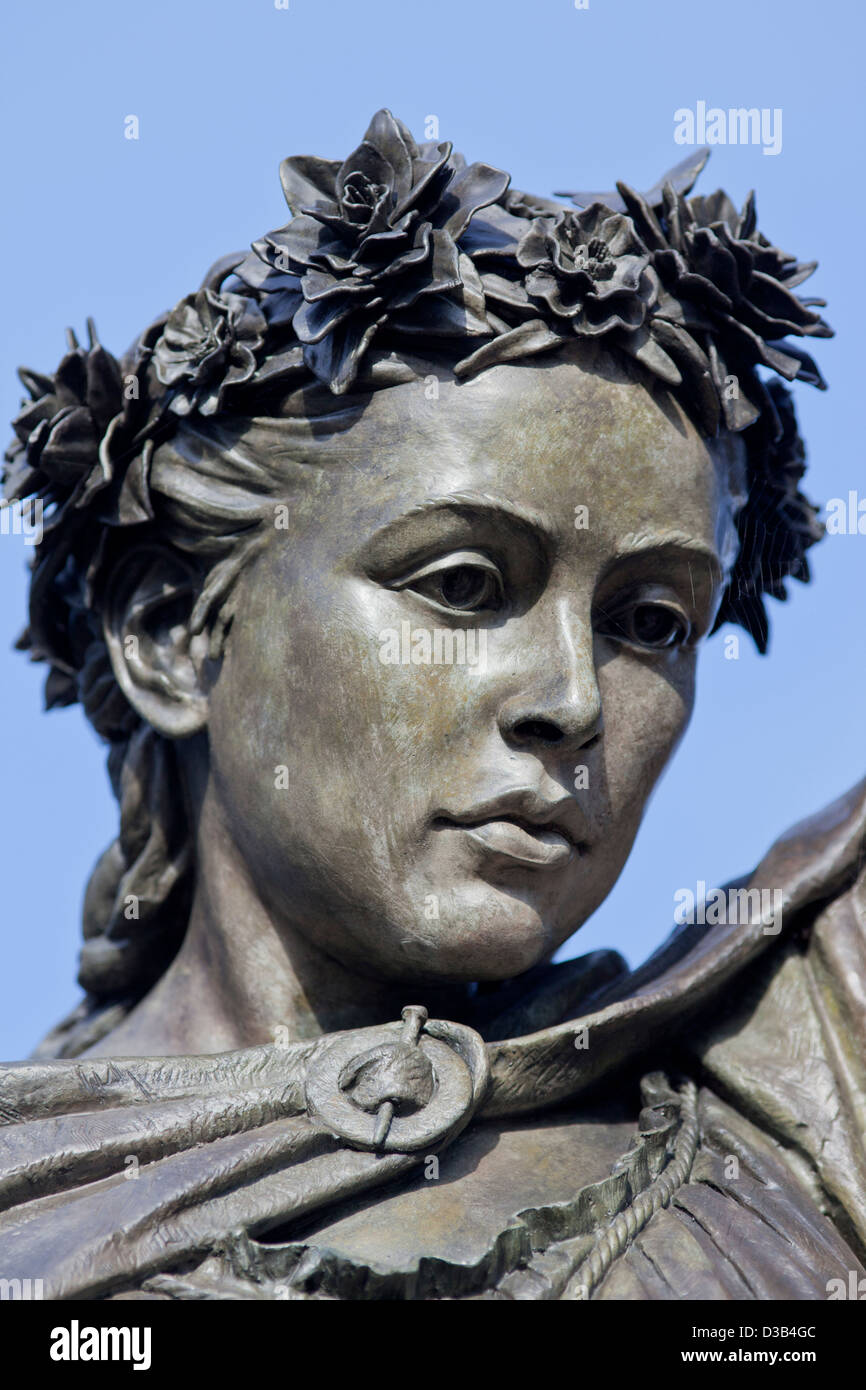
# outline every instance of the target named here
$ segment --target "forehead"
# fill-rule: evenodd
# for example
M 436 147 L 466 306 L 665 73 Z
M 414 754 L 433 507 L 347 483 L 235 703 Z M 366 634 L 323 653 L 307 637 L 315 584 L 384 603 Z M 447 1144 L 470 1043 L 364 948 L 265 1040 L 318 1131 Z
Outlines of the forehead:
M 590 361 L 578 349 L 572 355 L 528 366 L 499 365 L 464 383 L 430 377 L 374 393 L 362 416 L 337 445 L 356 466 L 326 471 L 328 491 L 336 487 L 359 527 L 392 519 L 432 498 L 472 493 L 529 513 L 564 542 L 575 537 L 575 508 L 589 509 L 582 546 L 592 537 L 595 547 L 606 553 L 651 535 L 693 536 L 722 554 L 726 548 L 733 506 L 731 483 L 738 473 L 740 441 L 709 444 L 667 392 L 650 390 L 606 354 L 593 352 Z

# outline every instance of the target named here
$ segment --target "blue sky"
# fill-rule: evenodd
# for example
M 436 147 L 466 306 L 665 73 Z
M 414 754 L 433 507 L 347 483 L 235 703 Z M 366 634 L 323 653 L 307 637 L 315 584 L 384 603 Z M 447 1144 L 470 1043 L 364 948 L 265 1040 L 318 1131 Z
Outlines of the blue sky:
M 447 0 L 412 6 L 393 0 L 292 0 L 281 10 L 270 0 L 153 0 L 141 7 L 102 0 L 44 1 L 6 11 L 2 84 L 5 178 L 5 319 L 0 376 L 4 419 L 18 410 L 17 363 L 52 371 L 63 352 L 64 329 L 94 315 L 103 343 L 119 352 L 153 316 L 194 288 L 210 262 L 286 219 L 276 170 L 282 156 L 305 151 L 340 158 L 356 145 L 373 111 L 387 105 L 421 138 L 429 114 L 464 154 L 510 170 L 515 186 L 545 195 L 563 187 L 610 188 L 617 177 L 644 189 L 687 151 L 674 142 L 674 113 L 683 108 L 752 106 L 782 112 L 781 150 L 773 156 L 752 145 L 718 145 L 699 189 L 726 188 L 738 203 L 755 186 L 761 227 L 778 245 L 822 265 L 804 293 L 824 295 L 837 338 L 818 345 L 830 393 L 797 387 L 799 414 L 811 457 L 807 491 L 820 502 L 866 488 L 860 419 L 863 288 L 862 88 L 863 10 L 840 0 L 730 0 L 719 8 L 682 0 L 591 0 L 586 10 L 567 0 Z M 813 551 L 813 586 L 794 585 L 789 605 L 773 604 L 771 655 L 761 660 L 742 639 L 739 661 L 726 660 L 722 633 L 703 652 L 696 714 L 681 751 L 654 798 L 630 863 L 613 894 L 566 953 L 614 944 L 636 964 L 670 929 L 676 889 L 726 879 L 752 866 L 778 832 L 839 794 L 866 773 L 866 734 L 862 712 L 866 536 L 840 534 Z M 0 1057 L 22 1056 L 79 997 L 75 981 L 81 895 L 89 868 L 117 828 L 101 750 L 79 710 L 41 714 L 41 671 L 10 648 L 24 621 L 26 549 L 20 538 L 0 534 L 0 671 L 5 731 L 0 817 L 4 970 L 0 979 Z M 139 140 L 124 139 L 124 118 L 139 119 Z

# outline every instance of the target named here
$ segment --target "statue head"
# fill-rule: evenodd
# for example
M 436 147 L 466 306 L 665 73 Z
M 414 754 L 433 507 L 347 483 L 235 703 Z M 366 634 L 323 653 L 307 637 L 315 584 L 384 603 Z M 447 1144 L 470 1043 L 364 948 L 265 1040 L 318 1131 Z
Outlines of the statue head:
M 507 175 L 435 143 L 420 144 L 385 110 L 346 161 L 287 158 L 280 173 L 292 220 L 211 269 L 201 289 L 155 321 L 122 359 L 74 339 L 54 376 L 21 372 L 32 399 L 19 415 L 6 473 L 7 497 L 43 501 L 45 532 L 35 554 L 25 649 L 48 663 L 47 706 L 79 702 L 104 740 L 121 815 L 120 834 L 98 863 L 86 892 L 81 978 L 91 1009 L 142 999 L 177 955 L 196 910 L 225 941 L 237 927 L 218 904 L 238 901 L 271 926 L 289 954 L 312 952 L 369 981 L 453 983 L 508 979 L 549 958 L 609 893 L 629 853 L 648 797 L 690 718 L 699 646 L 722 622 L 740 623 L 767 649 L 766 594 L 784 598 L 787 578 L 809 579 L 805 552 L 822 532 L 799 487 L 805 457 L 788 391 L 768 374 L 824 385 L 812 358 L 790 339 L 829 334 L 826 324 L 793 290 L 809 272 L 758 232 L 752 197 L 739 214 L 724 193 L 688 197 L 703 157 L 679 167 L 646 197 L 628 188 L 570 206 L 510 190 Z

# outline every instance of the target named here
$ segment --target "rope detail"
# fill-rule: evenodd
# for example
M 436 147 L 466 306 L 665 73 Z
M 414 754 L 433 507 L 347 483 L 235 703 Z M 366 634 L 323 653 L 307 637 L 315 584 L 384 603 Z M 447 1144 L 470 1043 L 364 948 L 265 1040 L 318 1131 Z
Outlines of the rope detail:
M 615 1260 L 625 1252 L 657 1211 L 668 1206 L 676 1190 L 685 1183 L 690 1174 L 698 1144 L 697 1089 L 693 1081 L 686 1081 L 681 1092 L 681 1122 L 672 1160 L 658 1177 L 625 1208 L 619 1213 L 572 1275 L 562 1296 L 564 1300 L 585 1300 L 602 1281 Z

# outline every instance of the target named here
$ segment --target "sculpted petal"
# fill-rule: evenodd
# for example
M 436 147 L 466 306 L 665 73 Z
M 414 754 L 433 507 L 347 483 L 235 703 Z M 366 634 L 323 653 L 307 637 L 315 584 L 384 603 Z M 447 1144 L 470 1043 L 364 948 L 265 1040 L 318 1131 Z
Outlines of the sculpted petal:
M 475 212 L 495 202 L 502 196 L 509 184 L 510 176 L 504 172 L 482 163 L 474 163 L 459 171 L 451 181 L 437 209 L 437 223 L 456 240 L 460 237 Z
M 337 201 L 336 179 L 343 161 L 327 160 L 303 155 L 283 159 L 280 168 L 280 177 L 285 199 L 292 213 L 297 215 L 305 204 L 315 203 L 321 200 Z

